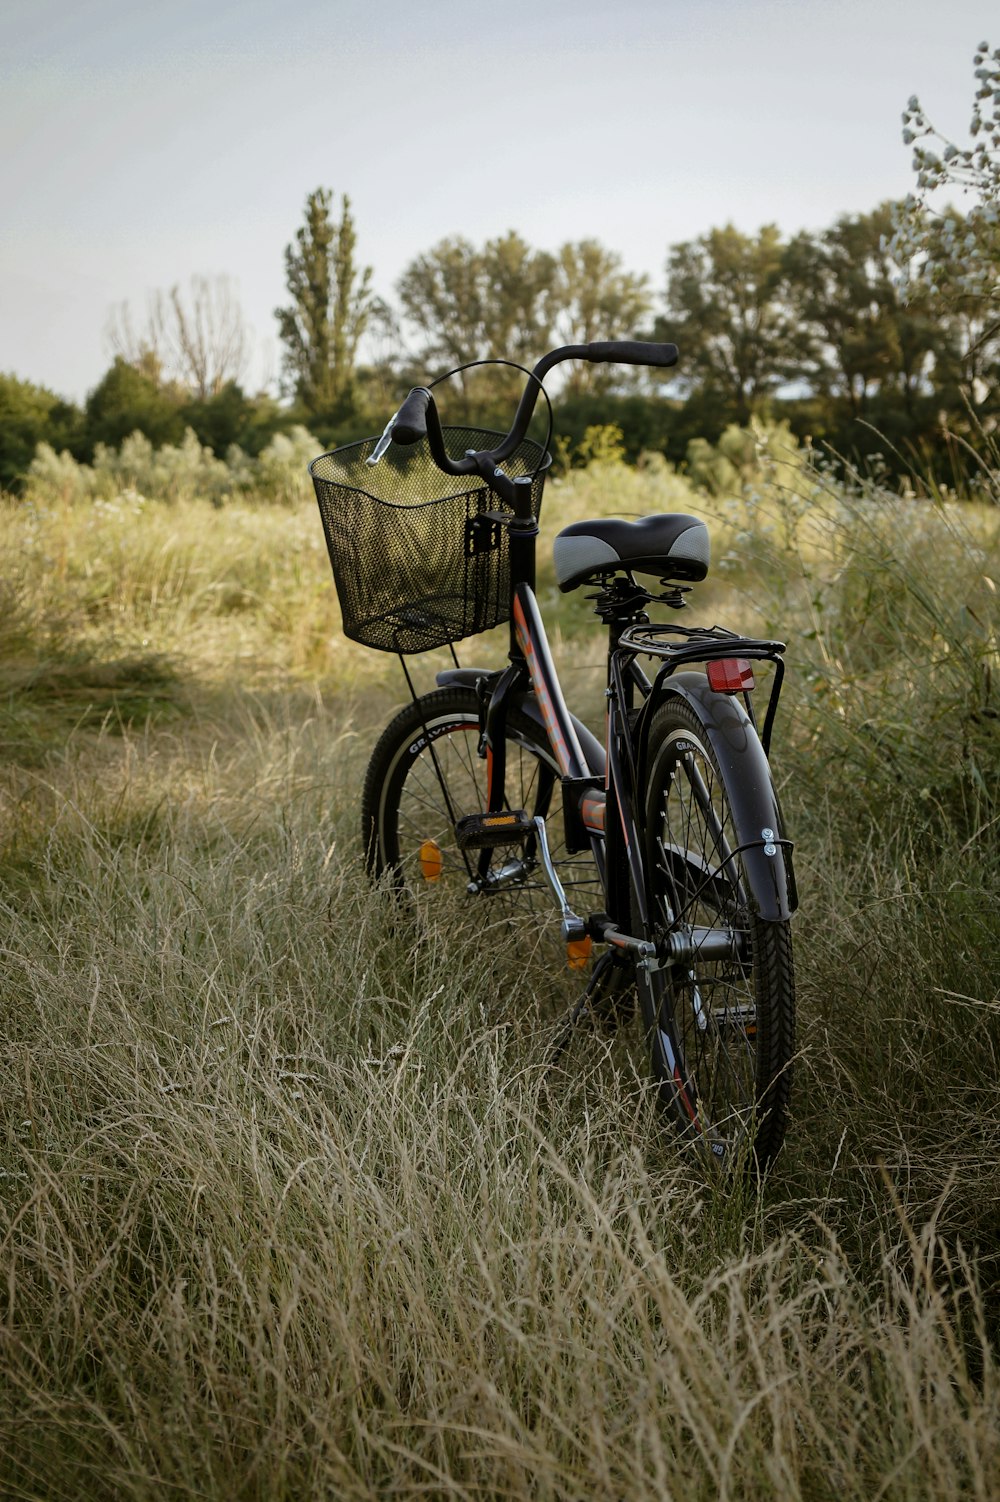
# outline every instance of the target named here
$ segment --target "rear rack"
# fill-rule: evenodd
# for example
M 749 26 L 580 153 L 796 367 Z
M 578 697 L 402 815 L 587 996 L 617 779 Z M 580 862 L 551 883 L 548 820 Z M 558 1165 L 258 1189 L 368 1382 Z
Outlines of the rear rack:
M 634 625 L 623 631 L 619 639 L 619 646 L 639 654 L 659 657 L 669 661 L 676 667 L 685 663 L 732 656 L 779 661 L 785 650 L 785 642 L 745 637 L 719 626 L 704 628 L 689 628 L 672 623 Z
M 667 676 L 685 664 L 738 656 L 752 660 L 768 660 L 774 663 L 775 672 L 761 733 L 761 742 L 767 754 L 783 678 L 785 642 L 745 637 L 717 625 L 706 628 L 690 628 L 671 623 L 634 625 L 623 631 L 618 642 L 619 648 L 635 654 L 657 657 L 668 663 Z M 751 720 L 757 724 L 749 694 L 743 694 Z

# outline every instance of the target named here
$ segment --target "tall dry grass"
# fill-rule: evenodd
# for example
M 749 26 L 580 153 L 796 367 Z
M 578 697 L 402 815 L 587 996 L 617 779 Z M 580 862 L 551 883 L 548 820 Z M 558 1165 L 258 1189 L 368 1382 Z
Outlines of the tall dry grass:
M 798 469 L 711 504 L 662 469 L 639 477 L 608 465 L 570 477 L 548 494 L 546 527 L 595 508 L 709 510 L 720 567 L 705 602 L 708 615 L 785 631 L 792 670 L 774 760 L 798 838 L 800 1049 L 790 1142 L 764 1187 L 711 1183 L 677 1151 L 624 1050 L 584 1029 L 557 1081 L 543 1067 L 574 984 L 472 914 L 407 921 L 362 879 L 356 823 L 365 756 L 398 691 L 390 665 L 341 643 L 318 522 L 307 507 L 54 504 L 4 511 L 5 544 L 0 999 L 0 1494 L 14 1498 L 588 1497 L 991 1498 L 1000 1495 L 998 1335 L 997 861 L 994 752 L 996 513 L 898 502 L 868 487 L 850 494 Z M 599 704 L 600 642 L 543 571 L 540 586 L 568 683 Z

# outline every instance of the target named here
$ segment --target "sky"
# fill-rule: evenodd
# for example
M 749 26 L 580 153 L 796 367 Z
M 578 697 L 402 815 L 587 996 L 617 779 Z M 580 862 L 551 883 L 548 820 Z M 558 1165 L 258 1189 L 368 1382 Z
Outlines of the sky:
M 449 234 L 478 243 L 514 228 L 537 249 L 595 236 L 662 292 L 667 248 L 730 221 L 748 233 L 771 221 L 787 232 L 822 227 L 912 189 L 911 153 L 901 142 L 900 113 L 915 92 L 939 128 L 964 143 L 971 111 L 973 52 L 980 41 L 1000 42 L 996 0 L 530 0 L 157 0 L 0 0 L 0 368 L 81 401 L 111 363 L 106 329 L 112 307 L 126 301 L 140 319 L 149 295 L 200 275 L 232 277 L 255 341 L 248 387 L 274 379 L 281 363 L 272 310 L 285 299 L 283 252 L 301 222 L 307 193 L 322 185 L 351 197 L 361 261 L 373 267 L 375 289 L 390 301 L 405 265 Z

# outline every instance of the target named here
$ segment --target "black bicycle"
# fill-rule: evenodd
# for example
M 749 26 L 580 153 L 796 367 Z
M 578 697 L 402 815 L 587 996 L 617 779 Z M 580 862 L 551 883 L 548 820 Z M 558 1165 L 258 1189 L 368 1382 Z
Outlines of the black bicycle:
M 783 675 L 783 643 L 650 620 L 650 606 L 678 609 L 709 567 L 709 534 L 703 521 L 687 513 L 575 522 L 554 539 L 554 565 L 561 591 L 590 587 L 595 612 L 608 631 L 606 733 L 603 743 L 569 710 L 558 680 L 534 590 L 536 539 L 551 429 L 544 445 L 525 437 L 546 372 L 567 359 L 663 367 L 677 363 L 676 345 L 616 341 L 563 347 L 544 356 L 531 372 L 507 435 L 441 425 L 431 388 L 414 388 L 381 437 L 323 454 L 310 465 L 348 638 L 400 656 L 412 699 L 380 736 L 368 766 L 362 805 L 363 841 L 370 874 L 411 892 L 459 888 L 464 901 L 493 904 L 537 926 L 539 899 L 557 907 L 570 966 L 592 971 L 559 1047 L 586 1010 L 613 1012 L 634 984 L 657 1092 L 685 1138 L 720 1159 L 766 1164 L 785 1132 L 794 1042 L 794 996 L 790 920 L 796 904 L 791 852 L 766 757 Z M 460 667 L 453 644 L 506 621 L 510 627 L 509 661 L 502 668 Z M 454 666 L 437 674 L 438 690 L 418 696 L 406 665 L 408 654 L 450 646 Z M 770 693 L 760 728 L 754 706 L 755 665 L 769 663 Z

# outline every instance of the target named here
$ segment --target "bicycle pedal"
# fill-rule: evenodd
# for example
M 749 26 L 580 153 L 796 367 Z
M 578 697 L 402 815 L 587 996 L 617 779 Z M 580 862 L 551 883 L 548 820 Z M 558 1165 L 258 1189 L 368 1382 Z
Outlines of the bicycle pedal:
M 504 810 L 496 812 L 464 815 L 455 825 L 456 842 L 460 850 L 476 849 L 481 850 L 517 843 L 535 831 L 532 818 L 525 810 Z

